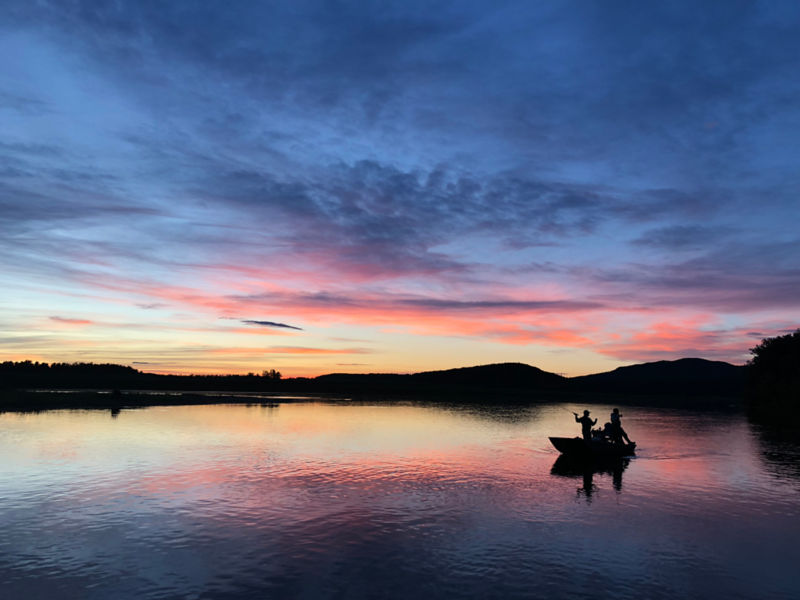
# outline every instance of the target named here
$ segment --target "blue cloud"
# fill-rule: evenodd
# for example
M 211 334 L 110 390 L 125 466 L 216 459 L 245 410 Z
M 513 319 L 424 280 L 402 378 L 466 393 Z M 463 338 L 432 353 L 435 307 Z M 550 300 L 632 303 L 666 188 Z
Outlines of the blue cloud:
M 92 281 L 100 269 L 144 281 L 196 281 L 207 269 L 238 265 L 279 265 L 296 274 L 315 266 L 338 281 L 306 290 L 305 299 L 349 301 L 392 281 L 387 297 L 437 310 L 486 309 L 574 310 L 608 306 L 608 298 L 640 305 L 712 307 L 741 312 L 796 305 L 800 278 L 795 228 L 800 216 L 795 145 L 799 138 L 800 6 L 792 2 L 650 3 L 608 2 L 395 4 L 302 2 L 226 6 L 177 2 L 17 2 L 5 5 L 0 51 L 15 58 L 0 75 L 0 259 L 20 277 Z M 573 296 L 552 303 L 496 301 L 495 286 L 507 292 L 535 281 L 553 283 Z M 130 302 L 156 306 L 138 297 Z
M 295 330 L 302 331 L 303 329 L 298 327 L 282 323 L 269 321 L 257 320 L 242 320 L 242 323 L 261 326 L 265 327 L 276 328 L 282 328 Z

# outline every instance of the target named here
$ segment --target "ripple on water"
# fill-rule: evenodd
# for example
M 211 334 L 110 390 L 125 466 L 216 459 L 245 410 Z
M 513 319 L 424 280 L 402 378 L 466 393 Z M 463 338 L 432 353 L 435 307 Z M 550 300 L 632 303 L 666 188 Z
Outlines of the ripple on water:
M 741 425 L 679 413 L 646 415 L 653 431 L 637 430 L 643 453 L 619 470 L 553 472 L 556 456 L 545 439 L 562 425 L 563 410 L 487 418 L 485 412 L 434 410 L 418 407 L 328 407 L 296 404 L 265 412 L 239 407 L 181 407 L 119 415 L 124 442 L 98 429 L 71 458 L 62 452 L 57 419 L 39 429 L 53 437 L 43 456 L 35 418 L 15 424 L 16 465 L 0 468 L 0 579 L 9 582 L 12 599 L 53 593 L 60 598 L 291 597 L 590 597 L 600 590 L 617 598 L 707 596 L 779 598 L 800 597 L 800 585 L 792 579 L 794 545 L 798 535 L 798 480 L 776 475 Z M 72 414 L 69 427 L 91 427 Z M 682 452 L 688 435 L 696 451 Z

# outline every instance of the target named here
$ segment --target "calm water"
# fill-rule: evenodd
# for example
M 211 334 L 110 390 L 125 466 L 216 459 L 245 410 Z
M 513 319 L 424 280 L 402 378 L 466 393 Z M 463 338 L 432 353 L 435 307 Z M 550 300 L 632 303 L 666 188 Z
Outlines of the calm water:
M 546 436 L 576 434 L 578 426 L 564 409 L 579 410 L 581 405 L 485 410 L 406 405 L 352 406 L 308 402 L 271 406 L 215 406 L 163 407 L 119 412 L 66 411 L 0 415 L 0 595 L 5 599 L 60 598 L 428 598 L 562 598 L 582 596 L 625 598 L 800 598 L 800 461 L 796 445 L 755 432 L 742 416 L 623 408 L 625 428 L 640 445 L 639 456 L 605 472 L 580 472 L 561 465 Z M 606 419 L 611 407 L 592 406 L 593 415 Z

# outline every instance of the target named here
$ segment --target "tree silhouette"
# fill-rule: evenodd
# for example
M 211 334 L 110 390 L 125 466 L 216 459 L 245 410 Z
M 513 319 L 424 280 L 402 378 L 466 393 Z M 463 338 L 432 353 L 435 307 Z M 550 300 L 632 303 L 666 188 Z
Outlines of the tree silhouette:
M 751 409 L 763 413 L 778 413 L 800 406 L 800 328 L 792 333 L 772 338 L 765 338 L 749 352 L 754 356 L 748 363 L 751 394 Z
M 264 370 L 262 373 L 262 377 L 276 381 L 281 379 L 282 376 L 280 372 L 279 372 L 274 369 L 269 370 Z

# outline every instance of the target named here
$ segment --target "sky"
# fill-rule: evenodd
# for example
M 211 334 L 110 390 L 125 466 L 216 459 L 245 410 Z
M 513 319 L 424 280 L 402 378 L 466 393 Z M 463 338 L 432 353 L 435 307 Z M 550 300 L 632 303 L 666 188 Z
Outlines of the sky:
M 8 0 L 0 21 L 0 360 L 112 362 L 161 373 L 241 373 L 275 369 L 290 377 L 335 372 L 412 372 L 500 362 L 523 362 L 572 377 L 634 363 L 692 356 L 743 364 L 759 339 L 795 330 L 800 320 L 800 4 L 794 1 L 643 2 L 104 2 Z

